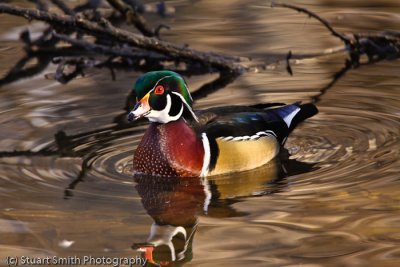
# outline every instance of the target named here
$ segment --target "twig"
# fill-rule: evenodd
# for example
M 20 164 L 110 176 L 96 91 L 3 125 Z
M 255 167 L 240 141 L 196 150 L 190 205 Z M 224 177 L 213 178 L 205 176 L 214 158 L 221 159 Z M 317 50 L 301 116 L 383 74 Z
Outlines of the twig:
M 105 68 L 109 69 L 111 73 L 111 78 L 115 81 L 115 69 L 121 69 L 125 70 L 132 69 L 136 71 L 143 72 L 150 71 L 156 69 L 164 69 L 159 60 L 144 60 L 143 62 L 139 56 L 137 59 L 122 57 L 118 58 L 111 57 L 105 60 L 103 60 L 87 57 L 81 57 L 79 58 L 71 58 L 67 59 L 63 58 L 59 59 L 53 59 L 53 63 L 58 64 L 58 67 L 55 73 L 51 73 L 45 74 L 45 78 L 56 80 L 63 84 L 65 84 L 69 82 L 73 79 L 80 75 L 84 77 L 84 70 L 92 68 L 96 68 L 100 69 Z M 73 70 L 68 72 L 65 71 L 66 67 L 69 67 Z
M 30 2 L 34 2 L 39 10 L 47 11 L 48 9 L 48 7 L 47 3 L 46 3 L 41 0 L 30 0 Z
M 148 13 L 155 13 L 161 16 L 165 16 L 170 15 L 175 13 L 175 8 L 166 5 L 164 1 L 159 1 L 161 2 L 155 3 L 141 4 L 139 1 L 135 0 L 123 0 L 126 4 L 130 6 L 136 11 L 141 14 Z
M 292 76 L 293 76 L 293 72 L 290 64 L 290 60 L 292 56 L 292 52 L 290 51 L 289 51 L 286 57 L 286 69 L 288 73 Z
M 53 36 L 60 40 L 71 44 L 75 47 L 84 49 L 88 51 L 97 53 L 103 55 L 108 55 L 125 57 L 140 58 L 146 57 L 146 56 L 150 58 L 154 58 L 158 60 L 167 60 L 168 58 L 159 54 L 154 53 L 150 52 L 147 53 L 135 51 L 137 52 L 132 51 L 132 48 L 128 47 L 115 47 L 91 43 L 83 40 L 78 40 L 70 37 L 66 35 L 60 34 L 53 32 Z
M 130 6 L 133 9 L 138 12 L 143 14 L 146 8 L 145 9 L 145 5 L 140 3 L 139 1 L 135 0 L 122 0 L 125 4 Z
M 89 0 L 84 3 L 75 7 L 73 10 L 77 13 L 79 12 L 83 12 L 87 10 L 91 10 L 96 11 L 99 6 L 100 6 L 102 2 L 101 0 L 97 0 L 93 1 L 94 0 Z
M 39 73 L 44 70 L 51 61 L 51 57 L 44 57 L 38 58 L 37 57 L 38 61 L 35 65 L 25 68 L 24 67 L 27 63 L 33 59 L 35 57 L 29 56 L 31 55 L 26 55 L 26 56 L 19 60 L 16 64 L 4 77 L 0 79 L 0 87 L 2 86 L 21 79 L 25 78 L 30 77 Z
M 306 14 L 316 19 L 322 23 L 331 33 L 333 35 L 337 37 L 343 41 L 346 45 L 350 45 L 352 40 L 348 38 L 342 34 L 336 31 L 327 21 L 316 14 L 304 8 L 298 7 L 290 4 L 278 3 L 272 2 L 271 5 L 273 7 L 282 7 L 292 9 Z
M 70 15 L 75 15 L 75 11 L 74 11 L 65 4 L 65 1 L 55 0 L 51 0 L 51 2 L 65 13 L 65 14 Z
M 289 8 L 306 14 L 316 19 L 320 22 L 335 36 L 344 42 L 350 59 L 348 61 L 350 65 L 345 67 L 333 81 L 334 82 L 347 72 L 350 68 L 360 66 L 360 59 L 362 55 L 367 55 L 368 59 L 370 63 L 385 59 L 395 59 L 400 57 L 400 32 L 390 32 L 385 34 L 372 35 L 352 34 L 350 38 L 338 32 L 324 19 L 307 9 L 288 4 L 280 3 L 272 3 L 271 5 L 272 7 L 276 6 L 280 7 Z M 331 85 L 327 85 L 328 88 L 322 90 L 320 95 L 315 97 L 313 101 L 318 101 L 320 97 Z M 287 69 L 290 74 L 291 70 L 289 59 L 287 58 Z M 291 57 L 290 51 L 288 57 Z
M 170 30 L 170 26 L 165 24 L 161 24 L 159 25 L 158 25 L 154 31 L 155 36 L 159 38 L 160 32 L 162 29 L 166 29 Z
M 74 63 L 74 69 L 73 71 L 69 73 L 65 73 L 64 70 L 67 65 L 71 65 L 67 60 L 63 59 L 59 64 L 56 71 L 54 78 L 61 83 L 64 84 L 68 83 L 71 80 L 75 78 L 80 75 L 84 77 L 84 74 L 83 69 L 84 69 L 86 64 L 87 64 L 83 58 L 82 58 L 75 62 Z
M 224 57 L 210 53 L 201 52 L 196 50 L 185 47 L 180 47 L 171 43 L 153 38 L 138 35 L 115 27 L 108 23 L 99 24 L 91 22 L 80 17 L 74 17 L 66 15 L 58 15 L 58 14 L 31 9 L 15 7 L 4 4 L 0 4 L 0 12 L 37 20 L 44 21 L 56 27 L 77 29 L 87 34 L 111 38 L 116 41 L 122 43 L 126 43 L 144 49 L 151 50 L 178 60 L 189 62 L 197 62 L 215 69 L 222 71 L 230 71 L 240 73 L 248 69 L 236 61 L 228 60 Z
M 107 0 L 108 3 L 117 10 L 125 17 L 127 21 L 135 26 L 144 36 L 151 37 L 157 36 L 158 32 L 156 32 L 148 27 L 144 18 L 134 9 L 130 6 L 126 4 L 121 0 Z

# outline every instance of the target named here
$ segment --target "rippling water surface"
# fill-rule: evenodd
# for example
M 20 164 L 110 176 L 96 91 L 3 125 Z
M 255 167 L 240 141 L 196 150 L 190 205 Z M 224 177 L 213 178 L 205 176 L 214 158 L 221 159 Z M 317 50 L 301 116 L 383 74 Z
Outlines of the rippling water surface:
M 44 79 L 44 74 L 55 70 L 53 65 L 37 76 L 1 87 L 0 95 L 0 260 L 8 256 L 86 256 L 129 257 L 140 254 L 135 249 L 145 247 L 151 228 L 159 235 L 172 238 L 175 252 L 171 254 L 167 242 L 155 249 L 153 255 L 156 261 L 171 262 L 175 255 L 175 265 L 198 266 L 400 266 L 400 86 L 399 60 L 385 61 L 351 70 L 328 87 L 336 73 L 344 67 L 346 55 L 340 52 L 322 56 L 328 50 L 342 45 L 314 20 L 290 10 L 277 8 L 271 9 L 266 1 L 166 1 L 177 10 L 172 17 L 150 19 L 172 25 L 171 31 L 165 33 L 164 38 L 171 41 L 190 44 L 194 48 L 250 57 L 269 63 L 284 59 L 290 49 L 297 58 L 309 57 L 292 62 L 294 76 L 287 75 L 285 63 L 280 62 L 265 70 L 246 73 L 224 88 L 196 101 L 196 109 L 220 105 L 280 102 L 309 101 L 326 89 L 317 102 L 320 113 L 304 123 L 294 131 L 285 146 L 290 156 L 251 172 L 207 180 L 133 182 L 132 176 L 132 154 L 147 125 L 128 125 L 124 116 L 125 99 L 139 73 L 117 73 L 117 81 L 111 81 L 108 71 L 94 71 L 65 85 Z M 342 32 L 375 32 L 400 29 L 400 6 L 398 1 L 298 1 L 291 2 L 309 8 L 324 17 Z M 0 15 L 2 25 L 0 46 L 1 76 L 24 54 L 21 45 L 13 39 L 15 28 L 25 24 L 23 20 Z M 217 77 L 209 75 L 186 77 L 192 91 Z M 150 241 L 161 240 L 155 235 Z

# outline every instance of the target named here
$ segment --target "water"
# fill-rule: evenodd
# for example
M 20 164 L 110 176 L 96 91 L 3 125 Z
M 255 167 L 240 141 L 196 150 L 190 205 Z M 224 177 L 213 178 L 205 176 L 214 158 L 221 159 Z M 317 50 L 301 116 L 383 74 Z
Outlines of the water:
M 176 266 L 354 266 L 400 266 L 400 260 L 400 191 L 399 175 L 400 127 L 399 60 L 393 60 L 365 66 L 349 71 L 326 90 L 317 103 L 320 113 L 297 128 L 284 146 L 291 155 L 257 170 L 210 180 L 161 181 L 153 179 L 137 183 L 132 180 L 132 154 L 147 125 L 128 125 L 124 117 L 125 99 L 139 73 L 117 72 L 117 81 L 112 81 L 108 71 L 96 70 L 66 85 L 44 79 L 43 74 L 54 71 L 54 65 L 36 76 L 1 87 L 0 96 L 0 151 L 0 259 L 10 256 L 60 256 L 132 257 L 141 254 L 135 249 L 144 246 L 153 224 L 175 224 L 175 228 L 162 227 L 157 230 L 166 236 L 175 231 Z M 343 69 L 346 54 L 339 53 L 317 57 L 332 48 L 337 49 L 342 45 L 315 21 L 293 11 L 279 8 L 270 9 L 266 1 L 167 1 L 178 10 L 174 16 L 163 19 L 153 16 L 150 21 L 161 21 L 172 26 L 172 30 L 163 34 L 166 40 L 188 44 L 197 49 L 251 57 L 256 61 L 270 63 L 284 58 L 290 49 L 296 57 L 309 56 L 292 63 L 294 76 L 288 76 L 285 63 L 274 64 L 266 70 L 246 73 L 224 88 L 196 101 L 195 109 L 222 105 L 279 102 L 309 101 L 330 83 L 334 74 Z M 400 30 L 399 1 L 299 1 L 291 2 L 311 9 L 331 22 L 340 32 L 377 32 L 387 30 Z M 24 25 L 24 20 L 1 16 L 3 40 L 0 44 L 1 74 L 5 73 L 23 54 L 21 45 L 10 38 L 12 27 Z M 186 77 L 193 92 L 216 75 Z M 156 260 L 171 261 L 171 252 L 161 245 L 154 254 Z M 54 136 L 61 136 L 63 150 L 58 152 Z

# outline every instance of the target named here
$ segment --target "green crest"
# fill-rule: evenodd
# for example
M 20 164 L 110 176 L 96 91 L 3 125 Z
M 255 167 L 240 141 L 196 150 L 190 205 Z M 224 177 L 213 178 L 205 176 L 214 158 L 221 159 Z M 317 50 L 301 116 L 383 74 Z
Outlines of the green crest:
M 134 89 L 136 97 L 138 98 L 138 100 L 142 99 L 149 91 L 153 90 L 156 86 L 161 85 L 168 91 L 176 92 L 183 96 L 183 97 L 189 106 L 192 106 L 193 101 L 185 81 L 178 73 L 172 71 L 165 70 L 161 71 L 156 71 L 148 72 L 143 75 L 137 79 Z

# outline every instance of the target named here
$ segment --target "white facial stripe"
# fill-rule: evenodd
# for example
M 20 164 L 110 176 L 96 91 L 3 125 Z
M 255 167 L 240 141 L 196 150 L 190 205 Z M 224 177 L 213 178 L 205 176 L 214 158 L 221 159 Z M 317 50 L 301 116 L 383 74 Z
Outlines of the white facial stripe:
M 172 77 L 172 75 L 168 75 L 170 76 L 166 76 L 159 79 L 156 83 L 151 90 L 149 90 L 148 94 L 149 94 L 154 91 L 157 86 L 159 83 L 161 81 L 166 78 Z M 138 103 L 138 99 L 136 97 L 136 99 Z
M 171 75 L 167 76 L 166 76 L 159 79 L 154 86 L 149 92 L 149 93 L 155 90 L 155 89 L 161 80 L 162 81 L 164 79 L 171 77 L 173 76 Z
M 158 84 L 164 79 L 171 77 L 173 77 L 173 75 L 168 75 L 170 76 L 167 76 L 160 78 L 149 92 L 150 92 L 154 91 Z M 175 76 L 175 77 L 180 79 L 184 82 L 186 89 L 187 91 L 188 89 L 185 81 L 182 77 L 178 76 Z M 193 100 L 190 94 L 189 95 L 190 98 L 193 102 Z
M 196 121 L 197 122 L 198 122 L 198 118 L 197 117 L 194 113 L 192 109 L 186 101 L 184 97 L 180 94 L 176 92 L 171 92 L 171 93 L 176 95 L 180 97 L 182 101 L 186 106 L 187 108 L 191 113 L 193 117 Z
M 174 116 L 170 116 L 169 114 L 172 104 L 171 96 L 167 94 L 166 99 L 167 97 L 167 102 L 166 106 L 163 110 L 159 111 L 155 110 L 151 110 L 146 116 L 150 121 L 155 122 L 165 123 L 178 120 L 182 115 L 184 110 L 183 105 L 182 105 L 180 110 L 178 114 Z
M 169 114 L 172 104 L 171 96 L 167 94 L 167 103 L 166 107 L 162 110 L 160 111 L 152 110 L 144 117 L 147 117 L 150 121 L 155 122 L 165 123 L 179 119 L 182 115 L 184 110 L 184 107 L 182 106 L 180 111 L 179 112 L 176 116 L 170 116 Z M 192 116 L 198 123 L 198 119 L 197 117 L 194 113 L 190 106 L 182 95 L 176 92 L 170 92 L 180 97 L 181 101 L 184 103 L 192 115 Z M 169 75 L 161 78 L 157 81 L 153 87 L 148 93 L 152 93 L 161 81 L 167 78 L 173 77 L 173 75 Z M 182 77 L 175 77 L 184 81 L 185 82 Z M 189 96 L 192 101 L 192 98 L 190 94 L 189 95 Z M 185 85 L 186 87 L 186 82 Z

